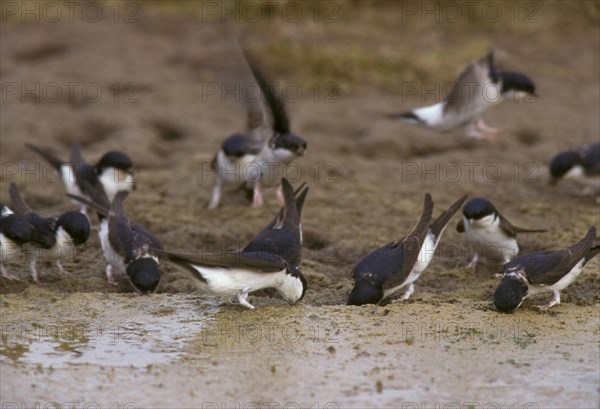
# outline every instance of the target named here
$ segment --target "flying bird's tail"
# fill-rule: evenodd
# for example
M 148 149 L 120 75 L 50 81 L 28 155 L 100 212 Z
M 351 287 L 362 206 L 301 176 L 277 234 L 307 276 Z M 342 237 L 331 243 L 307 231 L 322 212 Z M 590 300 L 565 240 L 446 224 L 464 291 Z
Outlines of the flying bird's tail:
M 40 156 L 49 163 L 52 167 L 56 169 L 59 174 L 61 173 L 61 169 L 64 162 L 59 159 L 47 150 L 38 147 L 29 143 L 25 143 L 26 147 L 38 154 Z
M 280 134 L 285 134 L 290 133 L 290 124 L 285 105 L 274 89 L 274 84 L 267 81 L 262 72 L 248 53 L 244 50 L 244 55 L 247 63 L 250 68 L 255 79 L 263 95 L 272 115 L 273 125 L 273 129 Z

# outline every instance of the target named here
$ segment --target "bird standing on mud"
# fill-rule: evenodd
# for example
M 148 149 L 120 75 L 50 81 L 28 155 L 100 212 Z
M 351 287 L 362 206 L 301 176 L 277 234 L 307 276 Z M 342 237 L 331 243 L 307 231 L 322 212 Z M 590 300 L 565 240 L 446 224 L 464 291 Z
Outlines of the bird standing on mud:
M 428 266 L 431 261 L 444 230 L 451 217 L 455 214 L 466 199 L 466 195 L 458 200 L 439 216 L 434 222 L 430 223 L 432 217 L 433 205 L 431 195 L 426 193 L 420 219 L 415 227 L 406 237 L 393 241 L 365 256 L 354 268 L 352 272 L 355 284 L 348 298 L 347 305 L 377 304 L 400 289 L 406 287 L 407 289 L 402 296 L 402 300 L 408 299 L 414 291 L 414 283 Z
M 543 229 L 526 229 L 512 225 L 494 206 L 487 198 L 476 197 L 469 200 L 463 207 L 463 219 L 458 223 L 456 228 L 459 233 L 466 233 L 467 237 L 468 243 L 473 246 L 473 255 L 467 267 L 475 269 L 482 255 L 487 251 L 493 251 L 500 256 L 503 263 L 506 263 L 513 259 L 519 252 L 519 246 L 517 240 L 517 233 L 538 233 L 547 231 Z
M 61 274 L 66 273 L 60 260 L 73 258 L 77 246 L 84 244 L 90 236 L 90 225 L 86 216 L 76 211 L 68 211 L 58 216 L 48 217 L 42 217 L 32 210 L 23 200 L 15 184 L 11 183 L 9 191 L 11 202 L 11 209 L 31 226 L 31 233 L 29 242 L 32 247 L 32 253 L 30 261 L 30 267 L 34 282 L 39 283 L 39 276 L 36 265 L 38 259 L 50 260 L 55 261 Z
M 159 270 L 160 255 L 157 251 L 162 249 L 162 244 L 151 232 L 139 224 L 132 221 L 126 216 L 123 203 L 129 193 L 123 190 L 117 193 L 109 208 L 103 192 L 98 188 L 92 195 L 94 202 L 81 197 L 68 195 L 98 212 L 100 224 L 98 233 L 104 256 L 107 262 L 106 273 L 108 283 L 116 285 L 113 274 L 113 267 L 127 275 L 134 289 L 144 295 L 156 291 L 161 279 L 161 274 Z
M 573 282 L 581 273 L 585 264 L 600 252 L 600 243 L 593 243 L 596 237 L 596 227 L 590 227 L 585 237 L 577 243 L 566 249 L 555 251 L 543 251 L 526 254 L 515 259 L 503 266 L 502 279 L 494 294 L 494 303 L 498 311 L 508 313 L 515 312 L 526 298 L 544 292 L 553 292 L 553 298 L 548 303 L 538 308 L 546 310 L 560 303 L 560 292 Z
M 596 201 L 600 201 L 600 143 L 594 143 L 585 145 L 559 153 L 552 160 L 549 165 L 551 177 L 551 184 L 556 184 L 561 180 L 574 180 L 584 188 L 582 194 L 592 194 L 596 195 Z
M 281 180 L 285 206 L 275 217 L 241 252 L 205 255 L 191 255 L 166 251 L 162 252 L 177 266 L 190 274 L 192 278 L 201 290 L 220 296 L 236 296 L 242 306 L 252 309 L 255 307 L 248 302 L 248 294 L 261 289 L 270 288 L 276 289 L 286 301 L 292 304 L 299 302 L 304 296 L 308 285 L 300 270 L 302 235 L 300 220 L 302 208 L 308 188 L 300 188 L 295 194 L 287 179 Z
M 88 164 L 81 156 L 79 144 L 73 144 L 71 154 L 71 162 L 64 162 L 49 151 L 27 142 L 26 146 L 46 160 L 57 172 L 69 194 L 90 199 L 89 191 L 90 187 L 101 185 L 110 203 L 118 191 L 132 191 L 135 187 L 135 181 L 133 176 L 134 168 L 132 161 L 126 154 L 116 151 L 106 152 L 95 165 Z M 81 207 L 81 212 L 86 213 L 86 206 L 75 200 Z
M 28 243 L 31 237 L 31 227 L 27 221 L 21 217 L 15 214 L 6 206 L 0 203 L 0 268 L 2 276 L 7 279 L 19 281 L 17 277 L 9 273 L 4 264 L 19 259 L 22 255 L 22 249 L 25 244 Z
M 516 99 L 521 96 L 535 95 L 536 88 L 532 80 L 522 73 L 498 70 L 494 65 L 494 52 L 490 51 L 487 55 L 472 63 L 463 71 L 456 81 L 450 93 L 444 100 L 432 105 L 415 109 L 395 117 L 405 122 L 420 124 L 441 132 L 448 131 L 466 124 L 465 135 L 472 138 L 493 140 L 500 129 L 487 126 L 481 117 L 484 111 L 502 102 L 512 91 Z
M 248 64 L 260 89 L 255 95 L 245 95 L 248 110 L 247 117 L 247 124 L 248 130 L 246 134 L 237 133 L 230 136 L 225 140 L 212 162 L 212 167 L 217 173 L 217 179 L 214 186 L 208 208 L 212 210 L 217 208 L 221 198 L 223 185 L 227 183 L 239 183 L 243 188 L 252 190 L 252 204 L 255 208 L 263 205 L 263 187 L 277 186 L 277 195 L 279 202 L 283 205 L 283 197 L 279 183 L 284 166 L 303 155 L 307 148 L 307 143 L 304 139 L 290 131 L 289 119 L 283 102 L 275 93 L 275 89 L 269 85 L 257 66 L 246 56 Z

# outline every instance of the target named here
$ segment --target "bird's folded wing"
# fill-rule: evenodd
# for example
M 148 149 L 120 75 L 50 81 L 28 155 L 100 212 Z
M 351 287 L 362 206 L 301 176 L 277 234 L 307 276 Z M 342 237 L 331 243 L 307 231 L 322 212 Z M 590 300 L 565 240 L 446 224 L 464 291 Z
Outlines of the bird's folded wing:
M 88 207 L 89 207 L 104 216 L 108 216 L 110 209 L 107 208 L 97 203 L 87 199 L 80 196 L 75 195 L 67 193 L 66 196 L 67 196 L 72 199 L 76 200 Z
M 431 223 L 429 227 L 437 239 L 442 231 L 455 213 L 459 210 L 462 205 L 467 198 L 466 194 L 454 203 L 445 211 L 441 213 L 435 221 Z M 464 225 L 463 228 L 464 231 Z
M 26 147 L 35 152 L 48 162 L 51 165 L 61 174 L 61 168 L 64 163 L 49 151 L 38 147 L 29 143 L 25 143 Z
M 585 257 L 592 244 L 596 234 L 595 228 L 591 227 L 585 237 L 577 243 L 566 249 L 558 251 L 551 251 L 534 253 L 518 258 L 527 261 L 526 273 L 528 279 L 532 284 L 545 285 L 551 285 L 557 282 L 568 273 L 570 272 L 573 267 Z
M 517 233 L 539 233 L 546 232 L 546 229 L 532 229 L 524 228 L 517 226 L 515 226 L 506 219 L 503 215 L 499 214 L 500 226 L 505 233 L 511 237 L 516 237 Z
M 215 254 L 188 254 L 156 249 L 158 254 L 163 254 L 171 261 L 177 264 L 182 264 L 203 266 L 210 267 L 220 267 L 226 269 L 248 269 L 259 272 L 270 273 L 281 271 L 286 268 L 286 262 L 280 257 L 271 253 L 261 252 L 243 252 Z
M 26 203 L 22 198 L 18 189 L 14 183 L 11 183 L 9 190 L 9 193 L 11 201 L 11 205 L 10 207 L 13 212 L 23 218 L 27 219 L 27 213 L 33 211 Z

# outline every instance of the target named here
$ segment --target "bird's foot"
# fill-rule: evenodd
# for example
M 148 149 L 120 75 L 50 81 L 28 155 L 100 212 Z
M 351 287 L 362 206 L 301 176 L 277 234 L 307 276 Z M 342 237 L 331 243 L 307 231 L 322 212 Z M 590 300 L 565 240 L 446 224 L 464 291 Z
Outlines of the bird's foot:
M 118 284 L 118 283 L 114 278 L 112 271 L 112 265 L 108 264 L 106 268 L 106 272 L 107 280 L 110 285 L 117 286 Z
M 471 138 L 492 143 L 493 143 L 497 142 L 496 135 L 492 133 L 481 132 L 477 131 L 471 131 L 467 133 L 467 137 Z
M 254 208 L 261 207 L 263 204 L 263 196 L 262 191 L 260 186 L 257 181 L 254 187 L 253 200 L 252 207 L 256 207 Z
M 504 131 L 506 129 L 502 128 L 498 128 L 487 126 L 483 120 L 479 119 L 476 124 L 476 128 L 481 131 L 485 133 L 495 135 L 500 133 Z
M 216 185 L 213 189 L 210 201 L 208 206 L 208 210 L 213 210 L 217 208 L 220 202 L 221 196 L 221 187 L 220 185 Z
M 407 289 L 402 295 L 400 298 L 402 300 L 408 300 L 414 292 L 414 286 L 412 283 L 408 285 Z
M 255 309 L 255 307 L 248 302 L 248 292 L 251 288 L 245 288 L 238 293 L 238 298 L 240 305 L 250 309 Z
M 32 278 L 35 284 L 39 285 L 41 284 L 39 278 L 39 276 L 36 265 L 36 261 L 35 257 L 31 259 L 30 265 L 30 269 L 32 274 Z
M 282 190 L 282 186 L 283 185 L 279 184 L 276 189 L 276 195 L 278 203 L 282 206 L 285 204 L 285 200 L 284 195 Z
M 62 276 L 69 276 L 70 274 L 65 270 L 60 261 L 59 259 L 57 262 L 57 266 L 59 270 L 59 274 Z
M 538 307 L 541 311 L 545 311 L 554 306 L 560 304 L 560 294 L 557 290 L 553 292 L 553 297 L 547 304 L 539 306 Z
M 477 266 L 479 258 L 476 254 L 466 266 L 466 270 L 467 269 L 471 270 L 475 272 L 477 271 Z
M 0 265 L 0 267 L 1 273 L 3 277 L 9 280 L 15 281 L 19 281 L 21 280 L 17 277 L 8 272 L 5 266 L 4 265 Z

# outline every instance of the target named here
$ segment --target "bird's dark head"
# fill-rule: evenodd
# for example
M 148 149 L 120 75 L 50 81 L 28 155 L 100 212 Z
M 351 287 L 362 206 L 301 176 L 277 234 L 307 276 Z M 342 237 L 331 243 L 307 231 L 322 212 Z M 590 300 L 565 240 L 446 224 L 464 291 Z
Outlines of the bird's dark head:
M 347 304 L 350 305 L 354 305 L 358 306 L 366 304 L 378 304 L 383 298 L 383 290 L 379 287 L 374 285 L 370 282 L 361 281 L 357 281 L 354 287 L 348 297 Z
M 286 272 L 290 277 L 283 286 L 280 287 L 279 291 L 283 298 L 290 303 L 293 304 L 300 302 L 303 298 L 307 290 L 307 282 L 304 276 L 298 268 L 299 267 L 293 266 L 288 264 L 286 268 Z
M 518 93 L 524 93 L 528 95 L 536 96 L 536 87 L 532 80 L 524 74 L 513 72 L 501 72 L 502 84 L 502 94 L 511 91 Z
M 74 244 L 79 245 L 84 243 L 88 240 L 90 233 L 90 226 L 88 218 L 83 214 L 77 211 L 70 211 L 61 215 L 57 220 L 55 228 L 62 227 L 65 232 L 69 234 Z
M 528 286 L 525 282 L 524 279 L 514 274 L 509 274 L 504 276 L 494 293 L 494 303 L 497 311 L 505 313 L 512 313 L 520 306 L 528 292 Z
M 301 137 L 295 134 L 291 133 L 282 133 L 284 134 L 276 133 L 272 140 L 272 147 L 275 149 L 283 149 L 289 151 L 297 156 L 303 156 L 307 148 L 307 142 Z
M 564 176 L 575 166 L 582 163 L 581 156 L 577 152 L 571 151 L 567 151 L 559 154 L 555 156 L 552 160 L 549 165 L 552 182 L 556 182 Z
M 0 232 L 17 244 L 20 245 L 27 243 L 31 237 L 31 226 L 22 218 L 14 214 L 8 214 L 10 215 L 3 216 L 0 220 Z
M 116 151 L 109 151 L 102 156 L 100 160 L 96 165 L 99 174 L 101 174 L 104 169 L 113 168 L 129 173 L 133 172 L 134 165 L 129 156 L 124 153 Z
M 496 210 L 492 203 L 488 199 L 479 197 L 475 197 L 466 202 L 463 207 L 463 214 L 466 219 L 471 220 L 479 220 L 487 216 L 495 214 Z
M 158 287 L 161 277 L 158 267 L 158 264 L 156 260 L 150 257 L 143 257 L 135 260 L 128 264 L 126 271 L 131 282 L 135 289 L 143 294 L 153 293 Z

